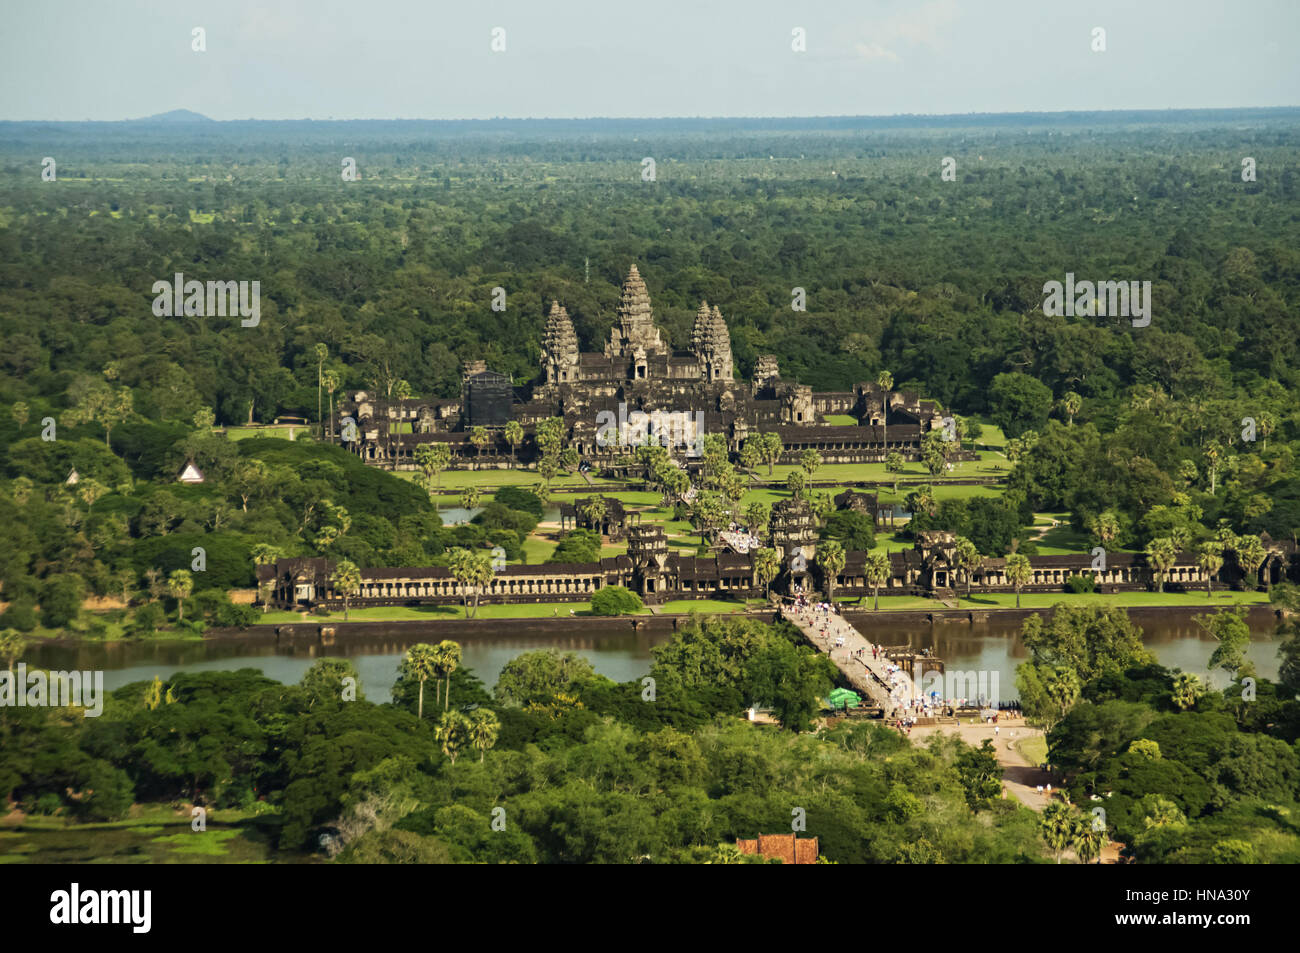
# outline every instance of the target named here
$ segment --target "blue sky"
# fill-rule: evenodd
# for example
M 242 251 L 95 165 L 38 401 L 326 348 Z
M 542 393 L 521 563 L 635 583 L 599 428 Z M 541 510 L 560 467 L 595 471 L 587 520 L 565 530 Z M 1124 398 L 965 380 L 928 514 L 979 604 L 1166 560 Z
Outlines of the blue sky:
M 0 21 L 0 119 L 115 120 L 188 107 L 216 119 L 756 116 L 857 115 L 1296 105 L 1300 100 L 1300 0 L 869 0 L 778 2 L 767 0 L 510 0 L 290 0 L 256 3 L 239 0 L 69 0 L 63 3 L 11 3 Z M 489 50 L 493 27 L 506 29 L 506 52 Z M 191 29 L 206 29 L 207 52 L 191 51 Z M 791 51 L 791 30 L 806 29 L 807 53 Z M 1094 26 L 1106 29 L 1106 52 L 1090 50 Z

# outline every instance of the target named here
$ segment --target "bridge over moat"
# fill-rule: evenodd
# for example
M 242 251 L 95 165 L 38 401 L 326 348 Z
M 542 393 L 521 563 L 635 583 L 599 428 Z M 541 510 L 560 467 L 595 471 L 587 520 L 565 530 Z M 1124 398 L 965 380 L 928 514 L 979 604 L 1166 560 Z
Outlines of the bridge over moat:
M 896 687 L 892 686 L 887 668 L 889 661 L 881 651 L 879 658 L 872 658 L 872 645 L 866 637 L 839 615 L 810 606 L 802 607 L 786 605 L 781 608 L 782 617 L 797 627 L 813 646 L 826 653 L 852 686 L 887 715 L 901 706 L 911 705 L 913 698 L 913 687 L 910 677 L 896 680 Z

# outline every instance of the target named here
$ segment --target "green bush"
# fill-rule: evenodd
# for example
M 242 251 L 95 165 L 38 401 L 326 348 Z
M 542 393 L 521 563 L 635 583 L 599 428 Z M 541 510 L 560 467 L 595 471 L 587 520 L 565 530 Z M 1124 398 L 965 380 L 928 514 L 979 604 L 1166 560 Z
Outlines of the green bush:
M 1070 593 L 1091 593 L 1097 591 L 1097 587 L 1095 582 L 1092 577 L 1086 576 L 1072 575 L 1065 581 L 1065 590 Z
M 630 614 L 635 614 L 644 608 L 642 601 L 637 594 L 621 586 L 608 586 L 594 593 L 590 601 L 592 613 L 599 616 L 614 616 Z

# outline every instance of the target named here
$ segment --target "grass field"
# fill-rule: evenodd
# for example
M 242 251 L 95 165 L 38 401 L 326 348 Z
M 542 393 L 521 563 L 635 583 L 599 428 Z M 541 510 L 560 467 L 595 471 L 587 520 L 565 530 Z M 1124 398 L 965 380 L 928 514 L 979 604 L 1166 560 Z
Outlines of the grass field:
M 190 812 L 165 805 L 134 805 L 125 820 L 100 823 L 78 823 L 75 819 L 62 816 L 11 815 L 0 823 L 0 864 L 171 863 L 261 863 L 270 860 L 274 852 L 258 812 L 208 809 L 205 831 L 192 831 Z
M 310 427 L 305 425 L 259 425 L 257 426 L 233 426 L 225 428 L 225 434 L 228 440 L 237 441 L 252 438 L 267 437 L 283 439 L 310 440 Z
M 1021 594 L 1021 609 L 1045 609 L 1061 604 L 1127 608 L 1165 606 L 1185 606 L 1210 610 L 1237 605 L 1268 604 L 1265 593 L 1216 592 L 1213 599 L 1207 599 L 1204 593 L 1168 593 L 1072 594 L 1056 592 Z M 535 604 L 480 605 L 475 618 L 490 619 L 565 617 L 592 615 L 585 601 Z M 349 621 L 420 621 L 465 619 L 463 606 L 390 607 L 352 608 Z M 659 613 L 726 613 L 744 611 L 745 605 L 725 600 L 674 600 L 657 607 Z M 880 611 L 943 611 L 948 608 L 934 599 L 917 596 L 884 595 L 883 590 L 879 602 Z M 969 600 L 961 595 L 956 608 L 960 610 L 982 610 L 1015 609 L 1015 593 L 975 594 Z M 272 611 L 259 618 L 259 624 L 342 622 L 343 612 L 306 616 L 284 611 Z M 837 602 L 851 608 L 872 609 L 873 599 L 869 595 L 862 597 L 837 598 Z M 749 606 L 763 606 L 764 600 L 750 600 Z

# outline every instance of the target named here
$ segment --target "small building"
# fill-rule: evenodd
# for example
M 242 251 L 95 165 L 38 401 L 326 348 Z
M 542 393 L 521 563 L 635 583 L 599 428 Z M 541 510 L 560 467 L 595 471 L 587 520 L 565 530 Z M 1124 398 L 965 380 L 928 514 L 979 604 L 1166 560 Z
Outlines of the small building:
M 819 839 L 815 837 L 799 839 L 795 833 L 789 834 L 759 835 L 757 839 L 751 840 L 738 839 L 736 845 L 741 853 L 747 855 L 758 855 L 768 860 L 779 860 L 785 864 L 815 864 L 819 853 Z
M 580 499 L 574 504 L 562 503 L 560 507 L 561 527 L 566 530 L 574 527 L 596 531 L 614 541 L 622 540 L 626 536 L 629 526 L 639 524 L 641 515 L 638 511 L 629 513 L 617 498 L 602 496 Z M 599 521 L 594 521 L 588 516 L 587 504 L 593 499 L 598 499 L 604 502 L 604 514 Z
M 204 476 L 200 469 L 196 466 L 193 460 L 188 460 L 178 476 L 176 481 L 189 484 L 200 484 L 204 482 Z
M 865 513 L 871 517 L 873 522 L 877 520 L 878 506 L 878 495 L 861 492 L 849 489 L 834 497 L 834 504 L 838 510 L 848 510 Z

